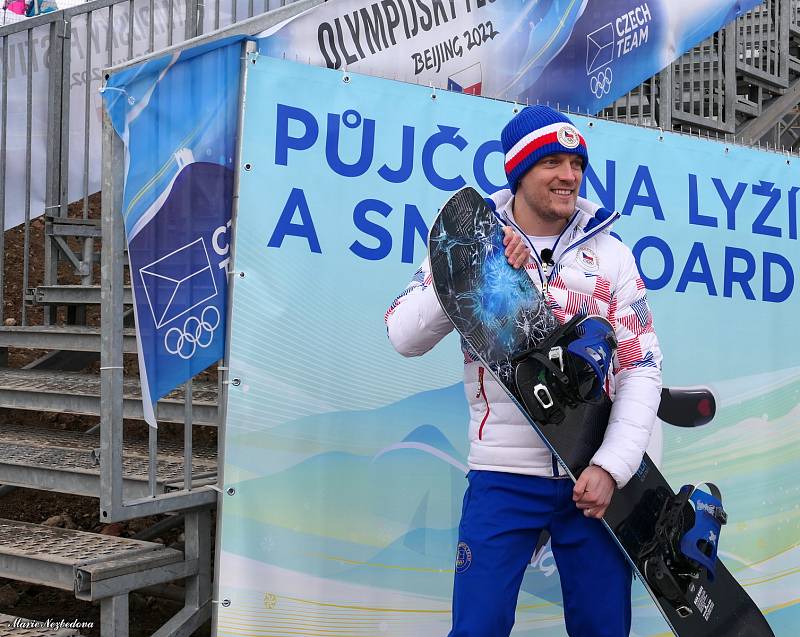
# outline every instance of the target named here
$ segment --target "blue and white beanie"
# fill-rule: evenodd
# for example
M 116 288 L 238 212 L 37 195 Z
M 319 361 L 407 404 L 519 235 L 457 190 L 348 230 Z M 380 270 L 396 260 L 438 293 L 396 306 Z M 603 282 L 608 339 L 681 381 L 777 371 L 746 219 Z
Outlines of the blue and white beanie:
M 502 146 L 505 156 L 505 170 L 511 191 L 516 192 L 519 179 L 543 157 L 557 153 L 568 153 L 582 156 L 584 170 L 588 164 L 588 153 L 585 140 L 569 118 L 549 106 L 537 105 L 523 108 L 503 129 L 501 135 Z

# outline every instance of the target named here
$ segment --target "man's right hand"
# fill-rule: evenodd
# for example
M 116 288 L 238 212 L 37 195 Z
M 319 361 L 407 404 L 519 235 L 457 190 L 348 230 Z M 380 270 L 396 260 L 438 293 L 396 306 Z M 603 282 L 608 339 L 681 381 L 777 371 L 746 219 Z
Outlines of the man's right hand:
M 531 252 L 527 246 L 522 240 L 521 236 L 510 226 L 505 226 L 503 229 L 505 235 L 503 241 L 505 248 L 505 255 L 510 265 L 516 269 L 523 267 L 529 260 Z

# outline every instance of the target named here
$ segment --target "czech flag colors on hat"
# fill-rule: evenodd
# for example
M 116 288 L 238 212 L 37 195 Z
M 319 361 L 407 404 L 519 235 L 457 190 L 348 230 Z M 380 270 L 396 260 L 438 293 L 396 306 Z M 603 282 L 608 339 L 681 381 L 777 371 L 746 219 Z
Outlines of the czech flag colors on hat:
M 584 169 L 588 163 L 588 153 L 585 140 L 569 118 L 549 106 L 537 105 L 524 108 L 505 126 L 500 136 L 505 157 L 505 170 L 511 190 L 515 192 L 520 178 L 538 161 L 544 157 L 556 153 L 568 153 L 582 156 Z

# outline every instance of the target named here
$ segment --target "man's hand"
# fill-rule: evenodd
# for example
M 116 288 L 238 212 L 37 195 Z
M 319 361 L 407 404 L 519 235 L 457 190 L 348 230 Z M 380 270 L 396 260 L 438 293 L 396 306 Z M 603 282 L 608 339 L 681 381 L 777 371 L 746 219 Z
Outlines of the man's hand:
M 505 255 L 510 265 L 516 269 L 522 267 L 528 262 L 531 251 L 523 241 L 519 234 L 518 235 L 510 225 L 503 228 L 505 235 L 503 241 L 505 248 Z
M 616 484 L 610 474 L 600 467 L 592 465 L 583 470 L 576 483 L 573 490 L 573 499 L 579 509 L 583 510 L 585 516 L 599 519 L 603 517 L 615 490 Z

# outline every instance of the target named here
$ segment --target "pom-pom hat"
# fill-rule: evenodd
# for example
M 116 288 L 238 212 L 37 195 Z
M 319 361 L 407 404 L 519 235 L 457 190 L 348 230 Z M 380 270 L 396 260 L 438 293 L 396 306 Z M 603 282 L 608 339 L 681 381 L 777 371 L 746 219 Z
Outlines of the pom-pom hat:
M 537 105 L 526 107 L 510 120 L 501 133 L 502 146 L 505 157 L 505 170 L 511 190 L 515 194 L 519 179 L 543 157 L 557 153 L 567 153 L 579 155 L 583 160 L 584 170 L 588 162 L 588 153 L 585 140 L 569 118 L 549 106 Z

